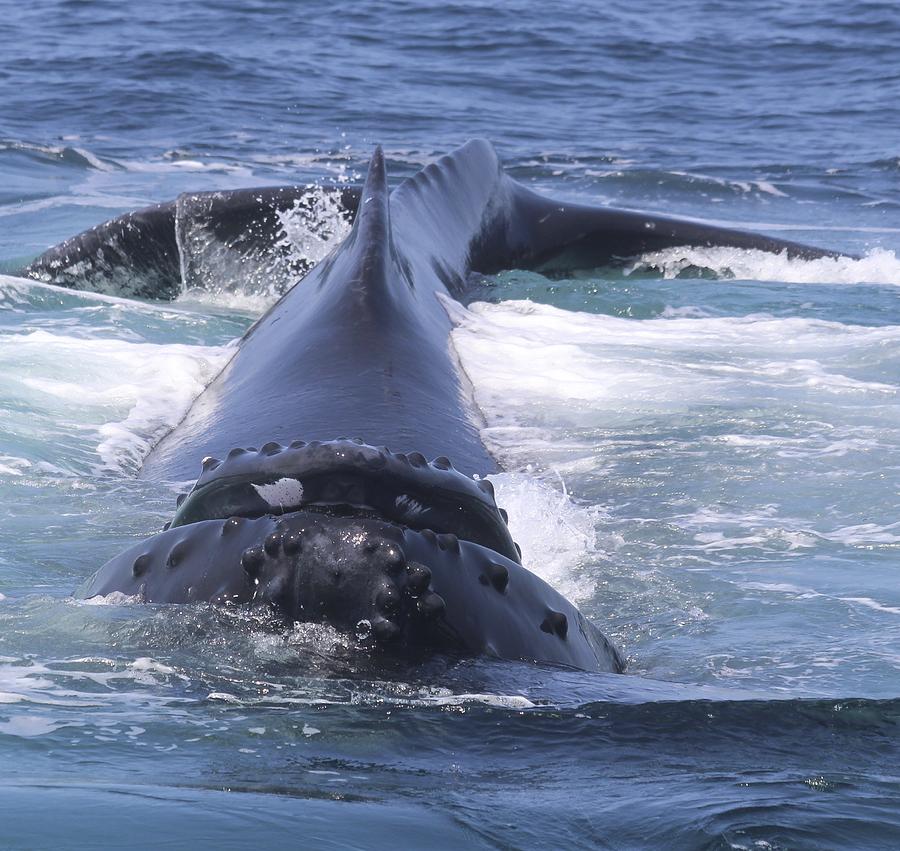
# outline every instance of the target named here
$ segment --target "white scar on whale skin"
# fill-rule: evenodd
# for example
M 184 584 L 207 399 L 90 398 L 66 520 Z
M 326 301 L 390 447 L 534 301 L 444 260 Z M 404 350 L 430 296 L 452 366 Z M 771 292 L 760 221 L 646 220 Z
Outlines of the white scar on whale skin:
M 251 485 L 263 499 L 272 507 L 298 506 L 302 503 L 303 487 L 301 482 L 295 479 L 287 478 L 282 478 L 273 483 L 260 485 L 255 484 Z

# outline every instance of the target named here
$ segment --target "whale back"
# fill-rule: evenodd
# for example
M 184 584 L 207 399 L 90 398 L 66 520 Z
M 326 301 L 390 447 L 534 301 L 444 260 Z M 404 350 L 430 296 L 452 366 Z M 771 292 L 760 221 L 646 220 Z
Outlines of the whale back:
M 342 244 L 284 296 L 244 336 L 233 359 L 199 397 L 184 419 L 148 456 L 141 475 L 179 481 L 193 477 L 203 456 L 221 457 L 234 447 L 258 446 L 262 442 L 356 437 L 400 451 L 418 451 L 428 456 L 449 455 L 461 471 L 484 474 L 497 468 L 479 437 L 477 410 L 449 342 L 450 320 L 438 297 L 464 289 L 472 248 L 496 205 L 505 180 L 491 145 L 475 141 L 431 165 L 390 194 L 382 150 L 374 154 L 351 231 Z

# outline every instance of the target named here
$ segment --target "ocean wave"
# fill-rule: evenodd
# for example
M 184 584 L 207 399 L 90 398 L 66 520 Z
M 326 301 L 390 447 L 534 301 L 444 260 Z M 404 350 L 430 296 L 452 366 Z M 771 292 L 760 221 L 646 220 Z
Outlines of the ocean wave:
M 537 423 L 574 426 L 609 425 L 658 415 L 689 411 L 692 407 L 749 402 L 765 390 L 781 394 L 785 402 L 804 398 L 841 405 L 855 396 L 894 405 L 900 393 L 892 354 L 900 344 L 900 326 L 867 327 L 815 319 L 763 315 L 633 320 L 612 316 L 572 312 L 528 301 L 508 301 L 498 304 L 474 303 L 467 309 L 445 300 L 456 327 L 452 336 L 490 427 L 529 426 Z
M 153 444 L 178 423 L 196 397 L 233 354 L 234 349 L 176 344 L 159 344 L 77 336 L 41 330 L 0 337 L 0 364 L 2 368 L 2 396 L 21 413 L 23 429 L 51 444 L 58 433 L 73 434 L 92 442 L 98 459 L 97 471 L 135 471 Z
M 656 273 L 667 279 L 708 273 L 718 278 L 792 283 L 843 284 L 873 283 L 900 285 L 900 261 L 894 251 L 878 248 L 872 249 L 858 259 L 849 257 L 823 258 L 808 260 L 788 257 L 786 251 L 778 254 L 761 251 L 719 247 L 685 247 L 666 249 L 645 254 L 625 268 L 625 274 Z
M 12 139 L 0 139 L 0 160 L 4 154 L 23 154 L 30 159 L 49 165 L 62 165 L 79 169 L 107 172 L 122 168 L 117 161 L 107 156 L 99 156 L 86 148 L 69 145 L 52 145 Z

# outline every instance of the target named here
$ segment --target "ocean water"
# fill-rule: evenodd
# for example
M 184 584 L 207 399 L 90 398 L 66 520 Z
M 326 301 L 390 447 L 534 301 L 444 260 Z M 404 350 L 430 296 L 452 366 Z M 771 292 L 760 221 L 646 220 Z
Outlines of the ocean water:
M 891 848 L 900 845 L 900 78 L 896 59 L 900 9 L 895 3 L 558 2 L 297 4 L 283 0 L 50 3 L 4 6 L 0 107 L 0 847 L 5 849 L 242 847 L 389 848 Z M 739 250 L 672 250 L 560 280 L 515 270 L 475 281 L 470 301 L 454 310 L 454 343 L 486 419 L 484 438 L 506 469 L 493 479 L 527 564 L 578 604 L 626 653 L 629 674 L 608 676 L 497 661 L 435 662 L 414 671 L 374 665 L 344 637 L 317 627 L 274 633 L 261 617 L 197 607 L 91 605 L 72 593 L 105 560 L 170 517 L 173 492 L 135 479 L 142 457 L 228 359 L 232 342 L 278 294 L 265 286 L 192 291 L 165 305 L 56 289 L 13 274 L 44 248 L 117 213 L 192 190 L 359 179 L 375 143 L 383 143 L 394 182 L 474 135 L 491 138 L 514 177 L 556 197 L 707 219 L 850 252 L 860 258 L 804 262 Z M 319 222 L 295 222 L 287 234 L 301 255 L 318 259 L 333 245 L 325 204 Z

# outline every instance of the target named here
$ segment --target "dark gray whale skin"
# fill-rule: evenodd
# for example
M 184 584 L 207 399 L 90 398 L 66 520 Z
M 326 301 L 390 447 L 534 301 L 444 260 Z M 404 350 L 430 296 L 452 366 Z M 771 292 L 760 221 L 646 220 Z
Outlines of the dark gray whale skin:
M 568 205 L 539 196 L 507 177 L 489 143 L 474 140 L 389 191 L 382 152 L 376 149 L 362 192 L 346 191 L 341 203 L 356 208 L 351 232 L 344 242 L 276 303 L 243 337 L 233 358 L 178 424 L 147 456 L 140 476 L 174 482 L 192 479 L 203 458 L 200 479 L 180 501 L 172 526 L 109 561 L 84 587 L 85 596 L 121 592 L 149 602 L 269 605 L 287 621 L 325 621 L 391 652 L 439 651 L 551 662 L 593 671 L 622 671 L 620 652 L 569 602 L 523 566 L 485 476 L 498 468 L 480 439 L 475 406 L 448 340 L 451 324 L 443 299 L 462 294 L 472 270 L 589 267 L 671 245 L 730 245 L 814 257 L 830 253 L 770 238 L 635 213 Z M 140 213 L 121 256 L 138 255 L 165 279 L 178 246 L 165 237 L 171 213 L 165 205 Z M 240 238 L 255 206 L 278 203 L 278 190 L 249 190 L 242 195 L 222 196 L 217 228 Z M 97 231 L 42 255 L 27 271 L 37 278 L 60 250 L 90 256 Z M 154 238 L 139 239 L 142 227 Z
M 318 192 L 329 192 L 349 218 L 358 206 L 360 187 L 343 185 L 326 187 L 265 187 L 214 192 L 184 193 L 177 200 L 129 212 L 91 228 L 48 249 L 21 271 L 21 275 L 55 285 L 150 299 L 173 299 L 181 293 L 183 286 L 182 252 L 179 242 L 184 236 L 181 224 L 198 218 L 211 226 L 212 234 L 218 241 L 238 249 L 272 251 L 281 235 L 281 214 L 306 203 Z

